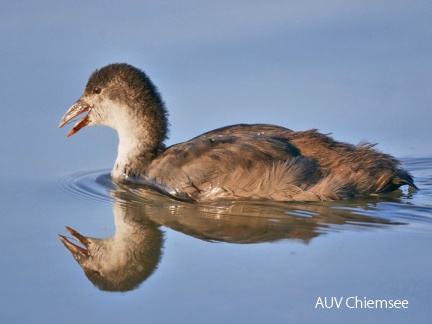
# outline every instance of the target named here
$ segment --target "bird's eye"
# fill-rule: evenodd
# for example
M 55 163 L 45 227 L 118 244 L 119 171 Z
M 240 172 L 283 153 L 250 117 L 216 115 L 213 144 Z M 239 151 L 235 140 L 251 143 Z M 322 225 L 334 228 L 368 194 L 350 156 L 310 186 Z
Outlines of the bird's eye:
M 101 88 L 100 87 L 96 87 L 93 89 L 93 93 L 95 94 L 99 94 L 101 92 Z

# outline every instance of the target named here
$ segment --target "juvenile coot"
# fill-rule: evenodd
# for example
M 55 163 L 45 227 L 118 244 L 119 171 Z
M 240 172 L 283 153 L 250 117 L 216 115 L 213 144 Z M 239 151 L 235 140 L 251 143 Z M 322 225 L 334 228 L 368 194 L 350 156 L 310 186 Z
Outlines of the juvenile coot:
M 168 147 L 164 145 L 168 130 L 167 111 L 158 90 L 144 72 L 128 64 L 110 64 L 92 73 L 88 81 L 83 95 L 66 113 L 59 124 L 60 128 L 82 113 L 89 112 L 70 131 L 67 136 L 71 136 L 87 125 L 105 125 L 117 130 L 119 138 L 118 155 L 111 174 L 113 178 L 122 181 L 132 181 L 150 185 L 180 199 L 203 201 L 222 199 L 267 199 L 281 201 L 311 201 L 334 200 L 361 195 L 367 195 L 390 192 L 405 184 L 416 188 L 411 175 L 400 167 L 400 162 L 393 157 L 373 149 L 374 145 L 367 143 L 353 145 L 336 141 L 314 129 L 305 131 L 294 131 L 278 126 L 263 124 L 238 124 L 217 129 L 203 134 L 188 141 Z

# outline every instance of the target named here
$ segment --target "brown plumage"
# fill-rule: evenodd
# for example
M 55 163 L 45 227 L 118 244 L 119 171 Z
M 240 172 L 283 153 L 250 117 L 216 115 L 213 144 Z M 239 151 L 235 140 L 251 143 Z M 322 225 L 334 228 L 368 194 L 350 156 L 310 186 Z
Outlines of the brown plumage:
M 68 136 L 73 134 L 86 125 L 102 124 L 116 129 L 119 135 L 119 153 L 111 175 L 116 179 L 141 182 L 179 198 L 201 201 L 220 199 L 268 199 L 282 201 L 313 201 L 341 199 L 354 196 L 375 194 L 393 191 L 403 185 L 415 186 L 411 175 L 400 167 L 400 162 L 393 157 L 373 149 L 374 144 L 364 143 L 356 146 L 336 141 L 314 129 L 297 132 L 279 126 L 260 124 L 249 125 L 243 124 L 224 127 L 205 133 L 189 141 L 166 148 L 163 143 L 167 136 L 167 113 L 162 100 L 156 88 L 142 71 L 126 64 L 111 64 L 94 72 L 90 77 L 83 95 L 67 112 L 60 123 L 60 128 L 78 115 L 86 111 L 90 112 L 73 127 Z

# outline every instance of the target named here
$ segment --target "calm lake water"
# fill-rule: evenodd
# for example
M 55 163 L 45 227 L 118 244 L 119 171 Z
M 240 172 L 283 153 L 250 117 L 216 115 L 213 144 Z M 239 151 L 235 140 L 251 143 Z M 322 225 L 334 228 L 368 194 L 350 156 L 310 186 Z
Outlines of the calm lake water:
M 178 202 L 147 189 L 126 187 L 112 183 L 108 170 L 85 171 L 48 180 L 36 179 L 31 187 L 10 179 L 2 207 L 8 218 L 8 229 L 1 238 L 3 250 L 1 310 L 1 319 L 22 322 L 60 321 L 70 323 L 77 321 L 171 323 L 275 323 L 324 321 L 359 322 L 365 321 L 426 323 L 430 318 L 432 260 L 430 253 L 432 238 L 432 159 L 404 159 L 404 165 L 415 177 L 419 191 L 403 190 L 385 196 L 354 199 L 331 203 L 293 204 L 250 202 L 199 204 Z M 92 241 L 90 250 L 95 257 L 84 265 L 84 271 L 59 240 L 57 232 L 77 244 L 64 226 L 70 226 L 83 235 L 99 239 Z M 407 300 L 407 308 L 393 309 L 361 308 L 365 300 Z M 339 307 L 325 308 L 332 301 L 342 301 Z M 18 192 L 21 200 L 12 199 Z
M 108 4 L 95 1 L 20 1 L 2 1 L 0 13 L 0 105 L 1 109 L 0 174 L 0 323 L 387 323 L 430 323 L 432 298 L 432 127 L 432 80 L 431 1 L 339 1 L 225 1 L 125 1 Z M 179 202 L 148 190 L 115 185 L 108 175 L 116 156 L 117 134 L 104 127 L 89 127 L 66 140 L 67 129 L 56 129 L 61 117 L 82 93 L 91 71 L 113 62 L 126 62 L 145 70 L 161 92 L 170 114 L 171 136 L 166 145 L 178 143 L 215 128 L 238 123 L 262 123 L 277 124 L 298 131 L 317 127 L 322 133 L 333 133 L 334 139 L 355 144 L 363 139 L 380 144 L 376 148 L 403 159 L 403 165 L 413 173 L 419 191 L 402 190 L 389 195 L 318 204 L 283 204 L 255 202 L 222 203 L 205 205 Z M 82 268 L 60 241 L 58 234 L 77 244 L 65 225 L 92 239 L 93 259 Z M 365 300 L 407 301 L 405 309 L 360 308 Z

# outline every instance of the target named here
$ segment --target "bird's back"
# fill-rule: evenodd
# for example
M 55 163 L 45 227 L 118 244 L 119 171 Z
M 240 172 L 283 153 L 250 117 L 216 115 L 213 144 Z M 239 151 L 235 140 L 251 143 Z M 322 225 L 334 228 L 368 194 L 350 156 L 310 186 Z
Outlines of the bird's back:
M 409 174 L 398 168 L 399 162 L 392 157 L 372 149 L 370 143 L 357 146 L 334 141 L 331 137 L 319 133 L 315 130 L 296 132 L 277 126 L 261 124 L 249 125 L 241 124 L 221 128 L 201 135 L 189 141 L 169 147 L 151 163 L 143 177 L 172 189 L 180 196 L 196 200 L 235 199 L 269 199 L 283 201 L 310 201 L 340 199 L 361 194 L 370 194 L 394 190 L 403 184 L 414 185 Z

